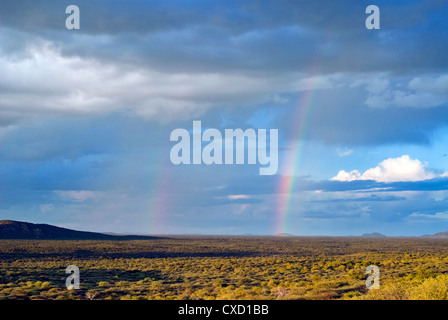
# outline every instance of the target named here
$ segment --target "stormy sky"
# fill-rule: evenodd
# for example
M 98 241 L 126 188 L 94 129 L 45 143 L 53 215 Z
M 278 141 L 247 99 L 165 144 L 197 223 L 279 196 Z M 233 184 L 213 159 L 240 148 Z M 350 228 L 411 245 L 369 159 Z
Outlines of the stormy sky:
M 448 20 L 448 4 L 444 1 L 280 1 L 136 1 L 97 0 L 93 1 L 6 1 L 0 1 L 0 218 L 51 224 L 82 230 L 128 233 L 183 234 L 274 234 L 282 199 L 288 198 L 288 205 L 283 208 L 284 232 L 299 235 L 357 235 L 370 232 L 379 232 L 393 236 L 425 234 L 448 230 Z M 177 128 L 192 129 L 193 120 L 200 120 L 204 128 L 279 129 L 279 170 L 274 176 L 259 176 L 259 165 L 173 165 L 170 160 L 170 133 Z M 381 26 L 380 30 L 367 30 L 365 8 L 370 4 L 380 7 Z M 67 5 L 77 5 L 80 10 L 80 30 L 68 30 L 65 26 Z M 288 190 L 280 188 L 286 179 L 293 182 Z M 286 161 L 293 158 L 293 169 Z

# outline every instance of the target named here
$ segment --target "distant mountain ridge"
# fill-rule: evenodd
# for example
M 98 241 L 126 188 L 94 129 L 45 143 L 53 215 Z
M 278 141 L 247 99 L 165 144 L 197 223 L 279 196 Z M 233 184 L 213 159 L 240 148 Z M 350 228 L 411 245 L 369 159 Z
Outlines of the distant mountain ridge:
M 445 232 L 439 232 L 432 235 L 425 235 L 422 237 L 435 238 L 448 238 L 448 231 L 443 231 Z
M 287 233 L 280 233 L 275 235 L 277 237 L 294 237 L 295 235 Z
M 150 239 L 162 238 L 159 236 L 135 235 L 123 235 L 112 233 L 103 233 L 84 231 L 79 231 L 51 225 L 47 224 L 38 224 L 12 220 L 0 220 L 0 239 L 31 239 L 54 240 L 127 240 Z M 448 239 L 448 230 L 430 235 L 416 236 L 419 237 L 442 239 Z M 382 238 L 387 236 L 377 232 L 363 234 L 361 237 L 370 238 Z M 276 237 L 295 237 L 295 235 L 286 233 L 275 234 Z
M 151 236 L 115 235 L 83 231 L 78 231 L 46 224 L 39 224 L 10 220 L 0 220 L 0 239 L 31 239 L 54 240 L 118 240 L 141 239 L 145 239 L 156 238 Z
M 376 238 L 381 237 L 386 237 L 386 236 L 380 233 L 376 232 L 372 233 L 363 234 L 362 237 Z

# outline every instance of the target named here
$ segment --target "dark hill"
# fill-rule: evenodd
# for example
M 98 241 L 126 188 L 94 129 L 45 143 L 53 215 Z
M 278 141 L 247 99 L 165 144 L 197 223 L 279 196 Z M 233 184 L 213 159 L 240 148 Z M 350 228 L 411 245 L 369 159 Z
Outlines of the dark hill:
M 58 240 L 120 240 L 143 239 L 150 239 L 156 237 L 144 236 L 139 236 L 125 235 L 121 236 L 117 235 L 111 235 L 100 233 L 73 230 L 54 226 L 46 224 L 38 224 L 9 220 L 0 220 L 0 239 L 35 239 Z

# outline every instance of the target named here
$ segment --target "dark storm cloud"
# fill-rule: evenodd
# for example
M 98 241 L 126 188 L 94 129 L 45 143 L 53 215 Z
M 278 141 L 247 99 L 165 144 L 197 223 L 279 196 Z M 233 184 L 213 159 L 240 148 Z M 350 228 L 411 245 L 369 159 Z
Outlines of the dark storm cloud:
M 392 85 L 402 86 L 420 74 L 445 74 L 448 66 L 446 33 L 448 5 L 442 1 L 380 1 L 382 30 L 368 31 L 364 25 L 366 3 L 347 1 L 122 1 L 109 1 L 0 1 L 0 48 L 9 63 L 33 54 L 30 45 L 40 48 L 49 43 L 64 57 L 83 57 L 83 61 L 55 60 L 55 68 L 60 68 L 61 75 L 43 67 L 50 62 L 40 59 L 32 79 L 44 71 L 49 82 L 38 81 L 23 87 L 15 77 L 0 81 L 0 86 L 5 97 L 0 113 L 2 126 L 16 123 L 21 117 L 46 112 L 107 112 L 128 108 L 146 117 L 171 120 L 176 114 L 183 118 L 203 115 L 206 110 L 232 106 L 259 106 L 262 102 L 285 110 L 275 124 L 285 132 L 292 127 L 286 114 L 295 112 L 271 98 L 275 95 L 293 95 L 304 89 L 297 84 L 308 72 L 314 75 L 343 74 L 342 78 L 363 77 L 366 72 L 385 72 Z M 433 131 L 446 125 L 446 106 L 424 109 L 404 108 L 376 109 L 365 105 L 369 95 L 361 86 L 349 90 L 350 79 L 340 89 L 336 79 L 329 90 L 316 90 L 313 112 L 310 116 L 307 137 L 330 144 L 360 145 L 409 142 L 428 145 Z M 81 30 L 65 30 L 65 6 L 76 3 L 81 9 Z M 70 87 L 79 90 L 87 98 L 75 103 L 60 98 L 70 94 Z M 188 74 L 184 81 L 173 81 L 172 75 Z M 231 116 L 243 120 L 239 110 Z M 412 94 L 412 90 L 400 92 L 404 96 Z M 207 77 L 211 74 L 217 77 L 212 81 Z M 99 100 L 94 106 L 87 102 Z M 111 65 L 115 71 L 108 74 Z M 64 84 L 63 91 L 57 84 Z M 135 75 L 141 79 L 135 82 Z
M 448 11 L 448 4 L 435 0 L 423 2 L 379 1 L 382 14 L 382 29 L 371 33 L 364 27 L 366 3 L 358 1 L 224 1 L 78 1 L 74 3 L 66 1 L 1 1 L 0 6 L 0 22 L 4 27 L 30 33 L 30 40 L 33 34 L 61 45 L 64 54 L 118 62 L 145 64 L 160 70 L 226 72 L 236 71 L 259 72 L 306 72 L 311 64 L 319 64 L 321 73 L 346 72 L 391 71 L 399 73 L 438 71 L 446 70 L 448 63 L 443 54 L 448 50 L 448 42 L 443 40 L 447 23 L 444 18 Z M 65 7 L 69 4 L 77 4 L 81 10 L 81 29 L 74 32 L 65 31 Z M 5 46 L 11 49 L 18 45 L 13 40 Z M 423 53 L 428 59 L 420 59 Z

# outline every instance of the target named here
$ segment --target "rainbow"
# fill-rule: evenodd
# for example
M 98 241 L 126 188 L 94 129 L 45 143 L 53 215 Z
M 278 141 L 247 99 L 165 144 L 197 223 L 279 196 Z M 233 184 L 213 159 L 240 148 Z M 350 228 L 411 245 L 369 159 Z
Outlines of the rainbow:
M 171 187 L 169 182 L 171 181 L 170 176 L 170 171 L 163 163 L 159 163 L 158 167 L 157 173 L 152 185 L 152 194 L 150 198 L 151 200 L 149 206 L 149 234 L 161 234 L 165 232 L 164 227 L 166 223 L 166 215 L 169 210 L 168 208 L 169 200 L 168 198 L 170 189 Z
M 304 137 L 308 127 L 308 119 L 311 113 L 317 84 L 317 71 L 318 67 L 316 65 L 310 76 L 306 83 L 306 89 L 302 95 L 293 118 L 294 122 L 292 125 L 293 129 L 292 136 L 293 141 L 296 142 L 286 154 L 283 173 L 280 177 L 279 185 L 277 191 L 278 195 L 274 227 L 275 227 L 274 234 L 286 233 L 288 224 L 288 215 L 290 211 L 291 202 L 296 186 L 297 175 L 302 156 Z

